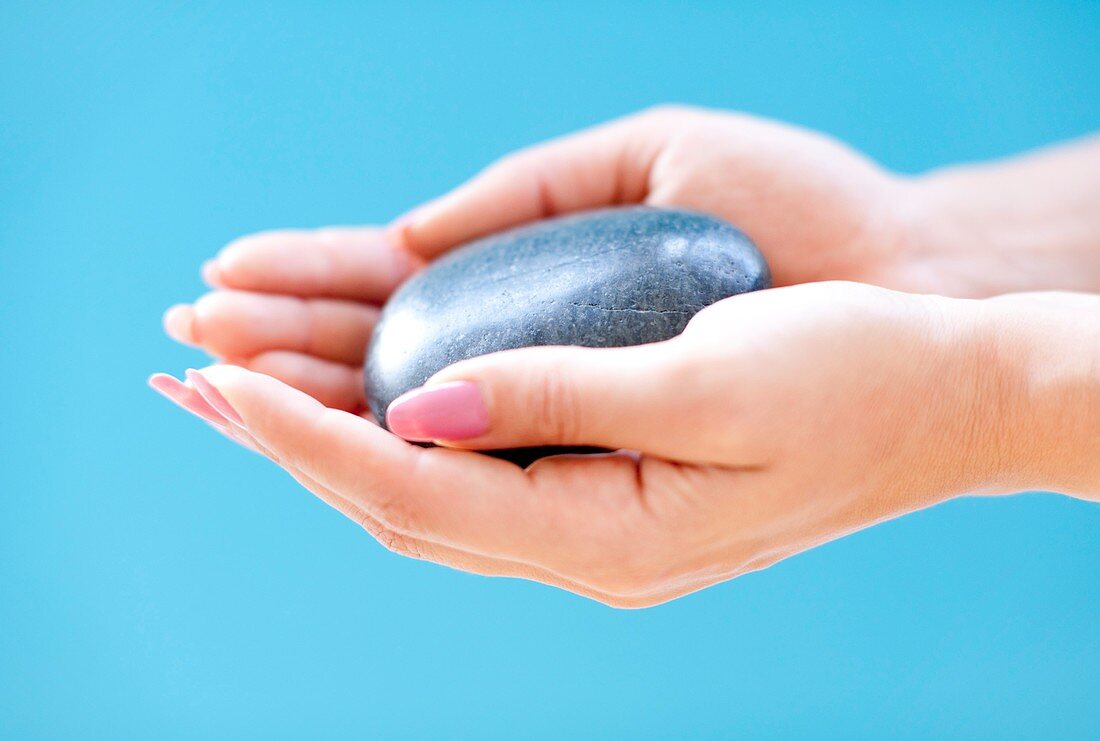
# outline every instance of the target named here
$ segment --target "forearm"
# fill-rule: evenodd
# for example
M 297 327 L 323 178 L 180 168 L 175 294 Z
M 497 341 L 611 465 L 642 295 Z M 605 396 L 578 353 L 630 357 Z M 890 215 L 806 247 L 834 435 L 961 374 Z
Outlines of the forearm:
M 939 280 L 938 292 L 977 297 L 1033 290 L 1067 290 L 1100 292 L 1100 135 L 1003 161 L 984 165 L 965 165 L 935 171 L 911 180 L 914 234 L 905 254 L 915 285 Z
M 979 371 L 997 402 L 985 405 L 987 419 L 981 424 L 994 431 L 996 449 L 993 458 L 1008 478 L 1000 483 L 1002 490 L 1052 490 L 1100 502 L 1100 297 L 1080 294 L 1052 293 L 1048 294 L 1020 294 L 981 302 L 987 337 Z M 987 418 L 995 413 L 1000 419 Z

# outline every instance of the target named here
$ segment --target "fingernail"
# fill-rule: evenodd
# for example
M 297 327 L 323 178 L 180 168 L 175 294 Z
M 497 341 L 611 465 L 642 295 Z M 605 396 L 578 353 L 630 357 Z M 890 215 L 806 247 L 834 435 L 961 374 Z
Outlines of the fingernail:
M 211 287 L 224 287 L 224 282 L 222 278 L 220 267 L 218 263 L 215 259 L 204 261 L 201 268 L 201 275 L 203 280 Z
M 489 422 L 488 412 L 476 383 L 466 381 L 458 381 L 413 390 L 401 396 L 389 405 L 385 417 L 386 426 L 395 434 L 410 441 L 461 440 L 480 436 L 488 432 Z
M 217 388 L 212 385 L 198 370 L 188 369 L 185 374 L 190 382 L 207 402 L 224 417 L 241 428 L 246 428 L 244 420 Z
M 207 402 L 197 390 L 168 374 L 158 373 L 150 377 L 148 381 L 149 386 L 162 395 L 185 410 L 195 415 L 227 434 L 229 429 L 223 416 Z
M 186 304 L 178 304 L 168 308 L 163 317 L 163 326 L 165 331 L 172 339 L 185 344 L 194 344 L 194 323 L 195 317 L 193 308 Z

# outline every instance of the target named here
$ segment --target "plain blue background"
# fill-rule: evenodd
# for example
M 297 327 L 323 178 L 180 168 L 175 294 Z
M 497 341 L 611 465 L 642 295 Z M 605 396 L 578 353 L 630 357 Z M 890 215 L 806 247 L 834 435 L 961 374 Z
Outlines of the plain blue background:
M 198 264 L 233 236 L 262 228 L 381 221 L 443 190 L 510 149 L 665 100 L 743 109 L 827 130 L 904 172 L 1002 155 L 1100 128 L 1100 4 L 909 3 L 571 4 L 549 11 L 507 4 L 107 3 L 78 5 L 10 1 L 0 4 L 0 669 L 0 736 L 238 737 L 671 735 L 1098 737 L 1100 725 L 1100 507 L 1049 495 L 958 501 L 847 538 L 759 573 L 650 611 L 620 612 L 535 584 L 473 577 L 391 555 L 268 463 L 228 443 L 147 390 L 145 376 L 204 362 L 162 336 L 159 321 L 166 305 L 199 295 Z

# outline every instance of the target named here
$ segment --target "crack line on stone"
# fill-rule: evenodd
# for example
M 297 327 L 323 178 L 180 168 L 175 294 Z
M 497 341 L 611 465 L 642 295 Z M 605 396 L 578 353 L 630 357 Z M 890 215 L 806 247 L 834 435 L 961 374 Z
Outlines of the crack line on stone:
M 580 308 L 592 308 L 611 313 L 623 312 L 628 313 L 647 314 L 670 315 L 681 315 L 692 316 L 699 311 L 702 307 L 696 311 L 670 310 L 643 309 L 625 308 L 610 308 L 597 304 L 572 301 L 571 305 Z

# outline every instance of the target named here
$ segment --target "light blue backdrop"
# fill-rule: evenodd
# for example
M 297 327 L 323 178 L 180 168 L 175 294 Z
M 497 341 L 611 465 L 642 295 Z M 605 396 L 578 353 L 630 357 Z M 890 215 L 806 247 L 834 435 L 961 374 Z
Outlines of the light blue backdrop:
M 653 610 L 621 613 L 536 584 L 473 577 L 392 556 L 265 461 L 229 444 L 144 388 L 146 374 L 203 362 L 161 336 L 161 309 L 200 293 L 197 265 L 230 238 L 260 228 L 382 221 L 463 179 L 492 158 L 521 145 L 665 100 L 739 108 L 830 131 L 897 169 L 916 171 L 956 160 L 993 157 L 1100 128 L 1100 3 L 1041 3 L 574 4 L 549 12 L 511 4 L 203 3 L 64 4 L 8 1 L 0 10 L 0 737 L 239 737 L 671 735 L 678 734 L 1094 737 L 1100 733 L 1100 508 L 1048 495 L 956 502 L 845 539 L 757 574 Z

